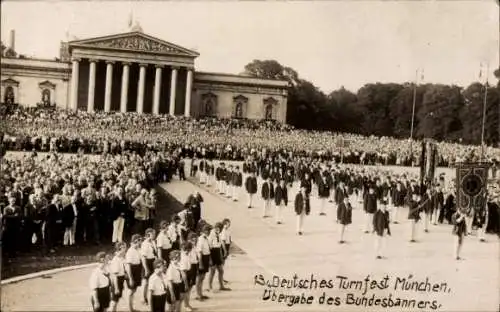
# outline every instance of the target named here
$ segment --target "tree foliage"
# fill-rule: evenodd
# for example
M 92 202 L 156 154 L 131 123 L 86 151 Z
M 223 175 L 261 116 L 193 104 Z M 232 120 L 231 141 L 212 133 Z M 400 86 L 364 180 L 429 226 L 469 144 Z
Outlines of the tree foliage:
M 472 144 L 480 144 L 485 86 L 479 83 L 474 83 L 465 88 L 452 85 L 435 84 L 415 85 L 411 83 L 368 83 L 354 93 L 342 87 L 326 95 L 309 81 L 302 79 L 296 71 L 273 60 L 255 60 L 245 66 L 245 74 L 259 78 L 284 80 L 289 81 L 287 118 L 287 122 L 296 127 L 303 129 L 324 130 L 403 138 L 410 137 L 413 103 L 415 98 L 414 130 L 413 135 L 415 139 L 428 138 Z M 500 144 L 500 84 L 495 87 L 488 87 L 488 91 L 485 121 L 485 143 L 492 145 Z M 500 80 L 500 69 L 494 72 Z

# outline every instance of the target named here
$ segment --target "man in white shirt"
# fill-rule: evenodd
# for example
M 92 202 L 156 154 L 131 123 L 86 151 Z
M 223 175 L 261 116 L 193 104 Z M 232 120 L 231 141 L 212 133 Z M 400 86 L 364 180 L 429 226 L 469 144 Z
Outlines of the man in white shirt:
M 141 245 L 141 260 L 144 270 L 143 283 L 144 285 L 143 290 L 144 302 L 148 303 L 147 302 L 148 296 L 147 292 L 148 288 L 148 282 L 149 278 L 153 272 L 154 268 L 154 261 L 157 257 L 157 250 L 155 242 L 155 238 L 156 234 L 154 229 L 148 228 L 145 233 L 145 239 Z
M 166 262 L 167 267 L 169 263 L 169 254 L 172 250 L 172 243 L 168 234 L 168 222 L 163 220 L 160 224 L 160 230 L 158 236 L 157 234 L 156 242 L 158 250 L 158 257 Z
M 106 311 L 109 306 L 110 302 L 110 288 L 111 284 L 110 281 L 109 274 L 106 269 L 108 262 L 108 258 L 104 252 L 99 252 L 96 256 L 96 260 L 99 264 L 93 271 L 90 277 L 89 281 L 89 285 L 91 292 L 91 303 L 94 311 Z
M 129 302 L 129 311 L 134 311 L 133 306 L 133 299 L 136 289 L 141 286 L 142 279 L 141 278 L 142 272 L 141 257 L 140 250 L 141 240 L 141 236 L 137 234 L 133 234 L 131 241 L 131 245 L 127 252 L 125 257 L 128 288 L 130 289 Z

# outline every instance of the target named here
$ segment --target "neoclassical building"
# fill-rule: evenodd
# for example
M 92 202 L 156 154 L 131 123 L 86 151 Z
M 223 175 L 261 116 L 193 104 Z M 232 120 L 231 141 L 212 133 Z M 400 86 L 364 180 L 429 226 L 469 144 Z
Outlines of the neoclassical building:
M 61 43 L 60 56 L 54 60 L 45 60 L 21 57 L 1 57 L 1 101 L 35 107 L 39 103 L 54 105 L 65 109 L 109 112 L 114 111 L 192 116 L 196 117 L 209 116 L 261 119 L 272 119 L 286 123 L 287 97 L 287 81 L 260 79 L 241 75 L 201 72 L 195 70 L 195 61 L 199 53 L 148 35 L 139 30 L 120 34 Z M 14 39 L 10 45 L 14 50 Z

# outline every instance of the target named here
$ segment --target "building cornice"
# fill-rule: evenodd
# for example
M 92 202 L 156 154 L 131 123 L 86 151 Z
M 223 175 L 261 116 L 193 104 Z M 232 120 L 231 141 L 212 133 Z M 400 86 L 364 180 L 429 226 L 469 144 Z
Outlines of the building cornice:
M 217 81 L 223 83 L 231 83 L 259 85 L 287 88 L 289 87 L 288 81 L 284 80 L 269 79 L 235 74 L 210 72 L 196 71 L 195 78 L 200 81 Z M 230 79 L 234 77 L 234 80 Z M 215 79 L 210 79 L 213 77 Z
M 278 90 L 275 92 L 287 92 L 288 88 L 287 87 L 272 85 L 265 85 L 258 83 L 247 82 L 233 81 L 223 81 L 203 79 L 204 80 L 197 79 L 195 75 L 194 83 L 200 85 L 206 85 L 222 87 L 224 88 L 241 87 L 253 88 L 265 90 Z
M 1 66 L 2 70 L 9 69 L 17 70 L 32 71 L 42 71 L 52 73 L 58 73 L 67 74 L 71 73 L 71 69 L 68 64 L 68 68 L 59 68 L 40 66 L 29 65 L 15 64 L 8 64 L 2 63 Z
M 193 88 L 198 91 L 203 92 L 219 91 L 223 91 L 235 93 L 240 93 L 261 94 L 278 96 L 282 96 L 286 97 L 288 93 L 287 89 L 273 87 L 251 86 L 239 84 L 221 84 L 217 82 L 194 82 Z

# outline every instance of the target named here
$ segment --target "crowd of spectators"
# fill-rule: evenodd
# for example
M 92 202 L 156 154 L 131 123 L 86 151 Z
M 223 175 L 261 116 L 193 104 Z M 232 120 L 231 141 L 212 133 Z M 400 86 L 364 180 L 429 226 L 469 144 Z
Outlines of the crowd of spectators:
M 168 182 L 177 169 L 178 161 L 174 154 L 149 152 L 143 154 L 127 153 L 116 155 L 89 155 L 77 154 L 73 155 L 52 153 L 42 156 L 35 153 L 27 153 L 19 157 L 8 157 L 2 160 L 2 175 L 0 179 L 0 203 L 4 225 L 2 236 L 4 254 L 11 255 L 19 251 L 28 251 L 34 246 L 42 248 L 47 252 L 54 252 L 58 247 L 88 244 L 106 244 L 129 238 L 132 233 L 142 232 L 153 223 L 157 204 L 155 185 L 159 182 Z
M 344 163 L 381 165 L 418 165 L 421 149 L 419 142 L 385 137 L 369 137 L 351 134 L 299 130 L 277 122 L 264 120 L 223 119 L 209 118 L 197 119 L 164 115 L 154 116 L 149 114 L 123 113 L 93 113 L 58 110 L 25 110 L 19 108 L 6 115 L 1 129 L 5 134 L 3 140 L 7 150 L 30 151 L 34 149 L 38 151 L 56 150 L 60 152 L 77 152 L 81 147 L 84 153 L 100 153 L 104 151 L 116 153 L 122 150 L 174 150 L 181 149 L 185 155 L 228 160 L 241 160 L 252 154 L 269 154 L 278 153 L 287 156 L 313 156 Z M 438 142 L 439 157 L 438 162 L 440 166 L 452 166 L 455 162 L 464 160 L 473 152 L 477 158 L 480 154 L 480 147 Z M 497 164 L 500 159 L 500 148 L 485 147 L 485 157 Z

